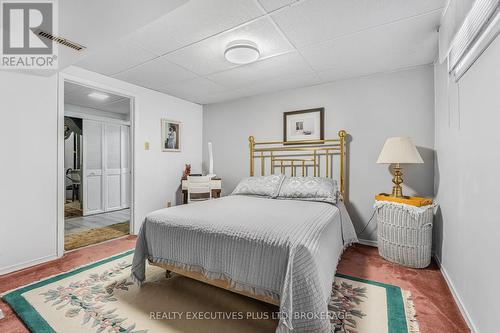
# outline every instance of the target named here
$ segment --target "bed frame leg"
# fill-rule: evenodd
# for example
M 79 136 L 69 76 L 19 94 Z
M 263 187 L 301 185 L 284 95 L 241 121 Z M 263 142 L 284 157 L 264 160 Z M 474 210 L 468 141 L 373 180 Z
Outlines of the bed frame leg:
M 172 271 L 166 270 L 165 273 L 165 277 L 168 279 L 172 277 L 171 272 Z

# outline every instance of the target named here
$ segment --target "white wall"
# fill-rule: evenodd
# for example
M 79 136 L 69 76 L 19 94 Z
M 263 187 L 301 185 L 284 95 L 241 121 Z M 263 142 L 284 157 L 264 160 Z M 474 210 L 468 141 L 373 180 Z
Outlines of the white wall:
M 417 193 L 428 196 L 433 196 L 434 92 L 432 66 L 421 66 L 409 70 L 341 81 L 333 83 L 240 99 L 223 103 L 204 106 L 204 156 L 206 161 L 206 142 L 213 142 L 214 156 L 214 172 L 222 177 L 224 194 L 230 193 L 241 178 L 248 176 L 249 163 L 248 156 L 248 136 L 253 135 L 258 139 L 282 139 L 282 122 L 283 112 L 317 107 L 325 107 L 325 138 L 336 138 L 339 129 L 346 129 L 352 137 L 349 146 L 350 172 L 348 188 L 350 204 L 348 208 L 358 231 L 371 216 L 374 197 L 376 193 L 390 191 L 392 186 L 390 174 L 386 165 L 377 165 L 375 161 L 387 137 L 404 135 L 411 136 L 420 149 L 425 165 L 406 167 L 405 180 L 407 185 L 406 194 Z M 372 232 L 376 223 L 372 223 L 370 229 L 361 238 L 376 239 Z
M 437 200 L 440 206 L 435 225 L 435 247 L 442 266 L 442 270 L 456 294 L 471 325 L 478 332 L 497 332 L 500 325 L 500 305 L 498 301 L 500 294 L 495 288 L 500 274 L 500 261 L 498 253 L 498 241 L 500 237 L 500 219 L 498 213 L 498 171 L 500 167 L 500 155 L 498 147 L 500 140 L 500 132 L 498 128 L 500 123 L 500 37 L 496 39 L 456 85 L 453 80 L 447 81 L 446 63 L 435 66 L 436 104 L 436 181 L 435 188 Z
M 54 258 L 57 252 L 56 240 L 57 188 L 57 86 L 58 76 L 42 77 L 0 71 L 0 109 L 2 113 L 0 124 L 0 146 L 3 157 L 0 166 L 0 274 Z M 165 207 L 165 201 L 174 201 L 185 162 L 192 163 L 194 172 L 201 170 L 202 116 L 202 106 L 167 95 L 71 66 L 64 73 L 96 84 L 103 88 L 125 91 L 136 98 L 135 131 L 134 147 L 135 151 L 135 231 L 137 233 L 144 217 L 148 212 Z M 182 153 L 161 153 L 160 144 L 161 138 L 160 123 L 161 117 L 183 122 Z M 144 141 L 150 141 L 150 150 L 144 151 Z
M 53 258 L 56 254 L 56 186 L 57 176 L 56 172 L 57 162 L 57 77 L 40 77 L 2 71 L 0 75 L 0 151 L 2 156 L 0 166 L 0 275 L 4 272 Z

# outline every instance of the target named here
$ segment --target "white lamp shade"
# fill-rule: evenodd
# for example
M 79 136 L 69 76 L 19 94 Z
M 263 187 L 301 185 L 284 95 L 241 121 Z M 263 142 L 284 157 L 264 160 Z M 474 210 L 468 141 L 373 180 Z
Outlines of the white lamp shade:
M 387 139 L 378 158 L 377 163 L 382 164 L 405 163 L 409 164 L 418 163 L 424 163 L 416 147 L 412 142 L 411 138 L 407 137 L 392 137 Z

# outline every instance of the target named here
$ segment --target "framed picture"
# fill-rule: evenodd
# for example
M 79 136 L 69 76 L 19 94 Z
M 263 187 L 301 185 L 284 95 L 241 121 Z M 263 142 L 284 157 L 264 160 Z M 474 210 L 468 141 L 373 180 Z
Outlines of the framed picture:
M 177 121 L 162 119 L 161 122 L 161 138 L 162 142 L 161 144 L 163 152 L 180 152 L 181 136 L 181 123 Z
M 306 143 L 317 143 L 317 141 L 324 139 L 324 108 L 317 108 L 313 109 L 285 112 L 283 116 L 284 138 L 283 140 L 285 144 L 304 144 L 304 141 L 312 141 Z

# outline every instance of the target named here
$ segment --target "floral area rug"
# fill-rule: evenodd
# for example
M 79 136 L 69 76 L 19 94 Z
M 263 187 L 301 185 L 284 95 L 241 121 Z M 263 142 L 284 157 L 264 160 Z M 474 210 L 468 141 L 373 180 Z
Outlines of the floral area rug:
M 177 275 L 167 279 L 163 269 L 153 266 L 147 266 L 147 282 L 140 288 L 129 279 L 133 251 L 129 251 L 71 271 L 60 274 L 4 294 L 2 299 L 7 302 L 30 330 L 37 333 L 65 332 L 78 333 L 124 332 L 131 333 L 160 332 L 171 333 L 186 333 L 197 332 L 212 333 L 236 332 L 241 333 L 274 332 L 277 325 L 277 307 L 242 296 Z M 415 311 L 409 294 L 395 286 L 338 274 L 332 287 L 332 296 L 329 304 L 332 332 L 359 333 L 418 333 L 418 325 L 415 319 Z

